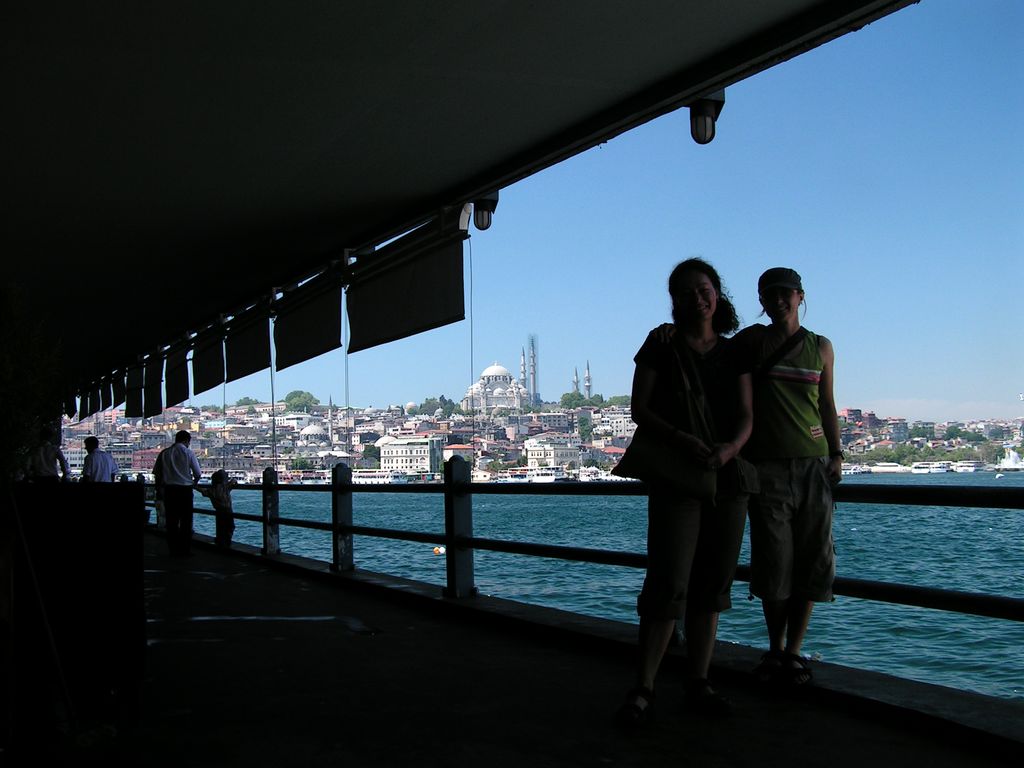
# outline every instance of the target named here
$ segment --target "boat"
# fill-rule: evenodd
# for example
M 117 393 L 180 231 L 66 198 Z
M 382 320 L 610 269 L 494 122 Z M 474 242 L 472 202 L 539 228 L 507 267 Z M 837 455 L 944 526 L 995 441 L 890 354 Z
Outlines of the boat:
M 870 471 L 875 474 L 892 473 L 906 473 L 911 471 L 911 468 L 895 462 L 878 462 L 870 465 Z
M 869 474 L 873 471 L 870 467 L 860 464 L 851 464 L 853 465 L 843 466 L 841 473 L 843 475 L 850 475 Z
M 948 461 L 936 461 L 931 463 L 931 466 L 929 470 L 930 473 L 944 473 L 953 471 L 952 466 L 952 462 Z
M 920 462 L 914 462 L 911 466 L 910 471 L 915 474 L 929 474 L 932 470 L 932 462 L 926 461 L 922 461 Z
M 981 461 L 971 460 L 962 460 L 953 463 L 952 468 L 953 472 L 972 472 L 983 471 L 985 468 L 985 463 Z
M 564 467 L 557 466 L 555 467 L 517 467 L 504 470 L 495 477 L 494 482 L 515 482 L 548 483 L 559 481 L 565 481 L 568 477 Z
M 395 470 L 369 469 L 352 469 L 352 484 L 404 484 L 409 482 L 409 476 L 403 472 Z

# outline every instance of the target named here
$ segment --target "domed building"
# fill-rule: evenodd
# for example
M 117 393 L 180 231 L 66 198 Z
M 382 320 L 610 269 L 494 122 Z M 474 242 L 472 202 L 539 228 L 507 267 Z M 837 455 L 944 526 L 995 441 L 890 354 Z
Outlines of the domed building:
M 525 387 L 504 367 L 496 362 L 484 370 L 476 383 L 469 387 L 460 405 L 464 412 L 488 413 L 500 408 L 512 410 L 521 408 L 528 399 Z
M 300 431 L 300 438 L 297 444 L 299 446 L 317 446 L 328 445 L 330 438 L 327 431 L 323 425 L 314 423 L 307 426 Z

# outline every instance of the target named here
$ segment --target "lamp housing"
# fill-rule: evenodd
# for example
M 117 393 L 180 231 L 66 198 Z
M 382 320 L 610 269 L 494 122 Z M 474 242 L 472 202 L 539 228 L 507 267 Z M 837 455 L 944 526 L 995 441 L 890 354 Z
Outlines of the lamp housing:
M 725 93 L 724 89 L 701 98 L 690 105 L 690 125 L 691 135 L 695 142 L 702 145 L 710 143 L 715 137 L 716 121 L 724 106 L 725 98 Z
M 473 217 L 475 228 L 481 231 L 488 229 L 491 226 L 493 214 L 497 207 L 499 194 L 497 189 L 474 200 L 473 205 L 474 217 Z

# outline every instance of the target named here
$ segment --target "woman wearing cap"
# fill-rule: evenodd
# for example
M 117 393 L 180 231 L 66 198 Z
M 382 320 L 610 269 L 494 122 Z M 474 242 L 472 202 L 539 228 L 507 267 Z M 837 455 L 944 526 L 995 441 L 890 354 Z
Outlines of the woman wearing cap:
M 750 500 L 752 593 L 761 599 L 770 644 L 755 672 L 761 680 L 800 685 L 812 680 L 812 672 L 800 651 L 815 602 L 831 601 L 835 568 L 832 535 L 832 486 L 840 480 L 843 455 L 833 391 L 834 350 L 829 340 L 801 327 L 798 311 L 805 298 L 800 275 L 790 268 L 776 267 L 763 272 L 758 283 L 759 300 L 771 325 L 753 325 L 741 331 L 734 339 L 746 352 L 741 358 L 753 361 L 753 431 L 743 454 L 757 465 L 762 490 Z

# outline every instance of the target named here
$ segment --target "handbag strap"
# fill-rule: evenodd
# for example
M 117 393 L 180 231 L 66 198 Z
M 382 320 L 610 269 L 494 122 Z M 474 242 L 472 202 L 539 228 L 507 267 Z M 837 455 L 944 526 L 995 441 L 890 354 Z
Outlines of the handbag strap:
M 783 342 L 774 352 L 769 355 L 754 369 L 753 374 L 754 378 L 763 378 L 767 373 L 805 338 L 808 332 L 802 325 L 795 333 Z
M 694 410 L 698 418 L 698 426 L 704 431 L 703 438 L 713 444 L 717 442 L 716 435 L 711 415 L 707 410 L 705 393 L 690 351 L 687 346 L 681 355 L 678 344 L 671 345 L 676 364 L 676 369 L 681 379 L 686 396 L 694 406 Z M 694 375 L 692 377 L 688 374 L 687 367 L 683 359 L 684 354 Z

